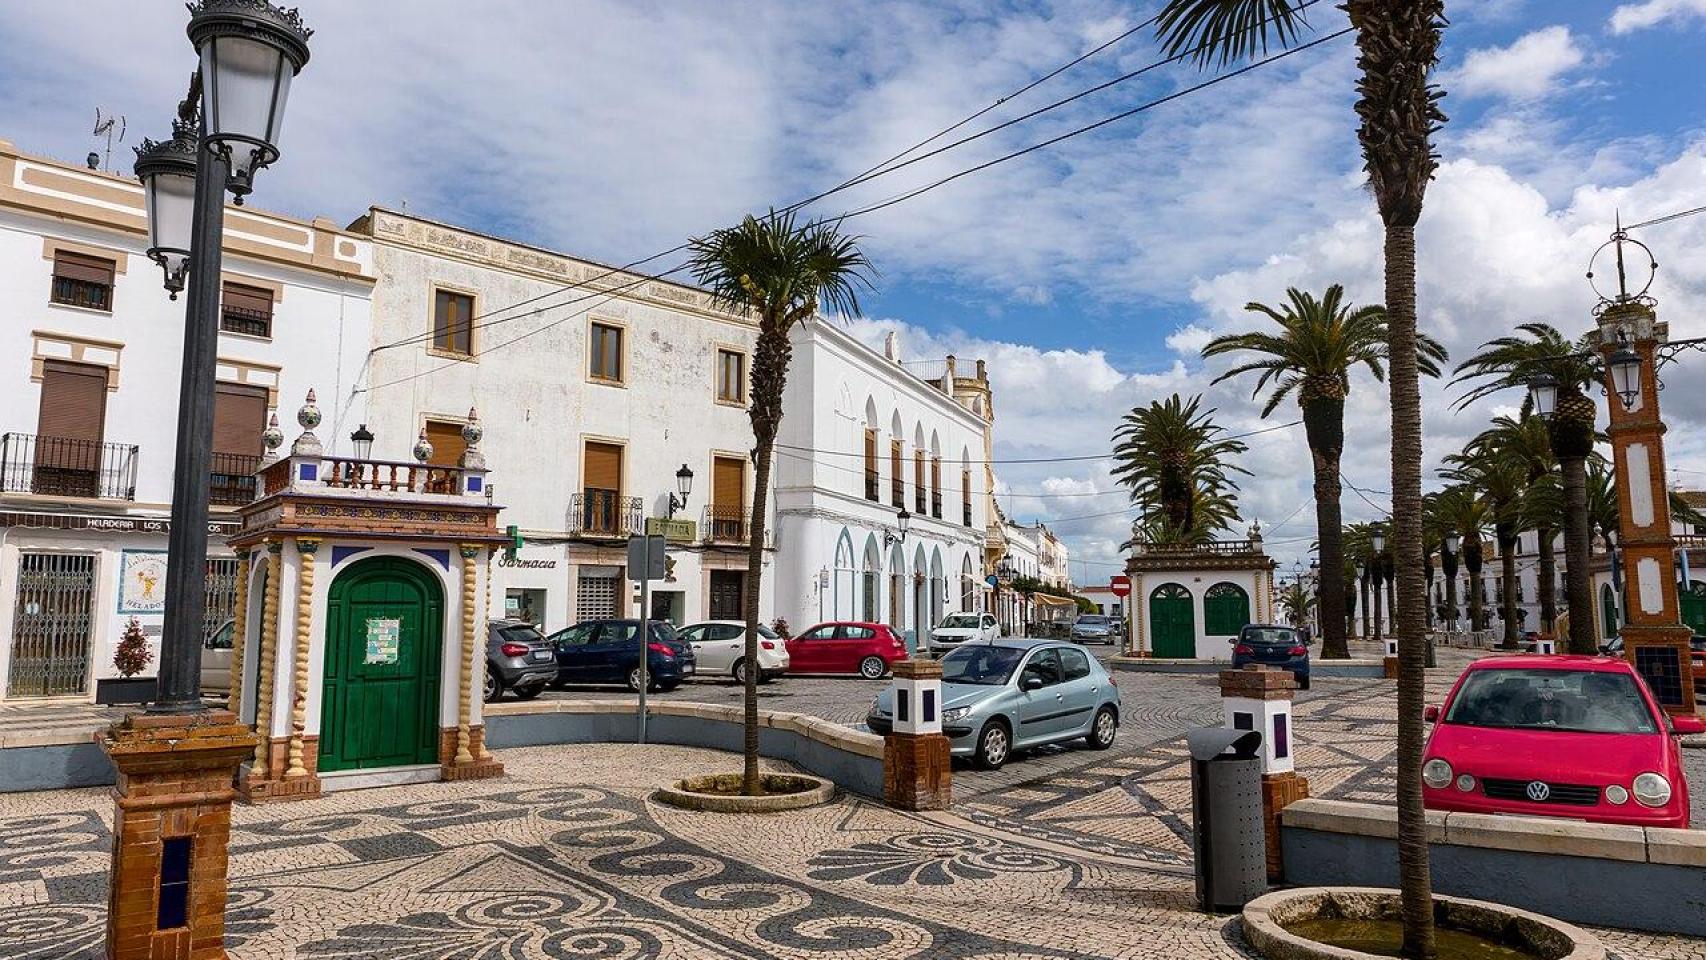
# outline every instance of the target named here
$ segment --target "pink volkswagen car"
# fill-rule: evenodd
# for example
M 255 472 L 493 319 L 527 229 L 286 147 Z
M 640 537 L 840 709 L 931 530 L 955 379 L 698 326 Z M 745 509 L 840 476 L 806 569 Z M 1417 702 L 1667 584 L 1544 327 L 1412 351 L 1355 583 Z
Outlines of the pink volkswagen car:
M 1439 810 L 1572 818 L 1598 822 L 1684 828 L 1689 825 L 1689 793 L 1681 763 L 1678 736 L 1706 731 L 1706 724 L 1692 716 L 1668 718 L 1632 666 L 1619 658 L 1578 656 L 1523 656 L 1482 659 L 1470 665 L 1451 690 L 1443 707 L 1428 707 L 1426 717 L 1436 724 L 1427 743 L 1423 763 L 1424 803 Z

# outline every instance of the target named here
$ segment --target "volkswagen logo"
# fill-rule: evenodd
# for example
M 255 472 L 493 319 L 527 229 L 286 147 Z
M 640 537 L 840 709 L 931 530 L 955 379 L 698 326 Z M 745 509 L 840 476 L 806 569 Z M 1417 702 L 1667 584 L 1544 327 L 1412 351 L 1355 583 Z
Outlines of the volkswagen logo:
M 1539 781 L 1532 781 L 1526 785 L 1525 792 L 1529 800 L 1536 802 L 1544 802 L 1548 800 L 1550 795 L 1550 788 L 1547 783 Z

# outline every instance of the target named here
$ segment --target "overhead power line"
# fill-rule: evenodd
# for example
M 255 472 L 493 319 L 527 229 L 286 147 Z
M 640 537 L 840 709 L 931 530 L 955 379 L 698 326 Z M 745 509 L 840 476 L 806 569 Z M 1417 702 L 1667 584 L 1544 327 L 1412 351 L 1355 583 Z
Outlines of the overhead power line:
M 1030 458 L 960 459 L 943 459 L 943 464 L 962 465 L 1039 464 L 1092 461 L 1113 458 L 1112 450 L 1103 453 Z M 776 449 L 819 455 L 863 458 L 865 453 L 858 451 L 829 450 L 776 443 Z M 1220 438 L 1226 440 L 1244 439 L 1302 425 L 1303 421 L 1300 419 Z
M 1635 229 L 1657 225 L 1692 216 L 1706 212 L 1706 206 L 1701 206 L 1665 215 L 1625 226 L 1624 230 Z

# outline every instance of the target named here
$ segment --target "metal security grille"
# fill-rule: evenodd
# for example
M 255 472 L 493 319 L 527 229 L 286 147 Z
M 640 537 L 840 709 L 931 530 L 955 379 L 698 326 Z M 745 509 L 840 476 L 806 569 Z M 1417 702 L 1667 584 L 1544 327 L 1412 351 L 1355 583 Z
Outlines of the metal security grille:
M 207 562 L 205 582 L 205 603 L 202 636 L 204 640 L 218 630 L 225 621 L 234 617 L 235 611 L 238 562 L 237 558 L 210 558 Z
M 22 553 L 20 557 L 9 675 L 7 690 L 10 697 L 73 695 L 85 693 L 92 640 L 95 557 L 84 555 Z
M 618 594 L 621 580 L 615 577 L 589 576 L 583 575 L 578 580 L 577 620 L 611 619 L 618 616 Z

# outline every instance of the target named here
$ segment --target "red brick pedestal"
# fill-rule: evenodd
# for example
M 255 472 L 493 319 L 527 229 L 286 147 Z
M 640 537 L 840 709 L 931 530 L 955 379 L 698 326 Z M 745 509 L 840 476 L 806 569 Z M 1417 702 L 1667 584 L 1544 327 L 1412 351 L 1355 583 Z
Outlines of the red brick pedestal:
M 1398 658 L 1394 656 L 1386 656 L 1382 660 L 1384 678 L 1389 679 L 1396 679 L 1399 673 Z
M 1227 727 L 1260 730 L 1264 738 L 1261 756 L 1263 762 L 1262 787 L 1263 816 L 1267 874 L 1270 883 L 1283 879 L 1282 849 L 1280 842 L 1280 813 L 1286 806 L 1308 796 L 1308 781 L 1294 771 L 1295 733 L 1291 703 L 1296 684 L 1291 674 L 1266 665 L 1257 664 L 1238 670 L 1223 670 L 1218 677 L 1225 707 Z
M 244 770 L 237 781 L 238 794 L 246 803 L 257 804 L 314 799 L 322 795 L 322 783 L 317 774 L 318 736 L 303 736 L 303 759 L 306 775 L 286 776 L 290 737 L 270 738 L 267 743 L 267 761 L 264 774 L 257 776 L 253 766 Z
M 110 960 L 224 960 L 223 933 L 227 891 L 228 842 L 234 777 L 239 764 L 253 755 L 256 739 L 228 710 L 186 715 L 133 714 L 110 727 L 102 744 L 117 769 L 106 957 Z
M 1284 872 L 1280 836 L 1280 814 L 1286 806 L 1309 796 L 1307 779 L 1292 772 L 1264 774 L 1262 778 L 1262 789 L 1264 832 L 1266 851 L 1267 876 L 1271 884 L 1283 881 Z
M 910 735 L 904 734 L 891 734 L 885 737 L 884 756 L 884 797 L 886 803 L 899 809 L 914 811 L 948 809 L 951 804 L 951 760 L 949 739 L 943 734 Z
M 438 754 L 443 780 L 450 781 L 496 778 L 504 775 L 504 765 L 484 748 L 484 725 L 472 725 L 469 734 L 470 752 L 475 759 L 459 764 L 454 761 L 457 751 L 458 727 L 441 728 Z

